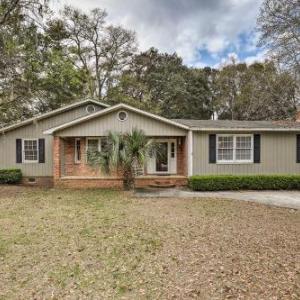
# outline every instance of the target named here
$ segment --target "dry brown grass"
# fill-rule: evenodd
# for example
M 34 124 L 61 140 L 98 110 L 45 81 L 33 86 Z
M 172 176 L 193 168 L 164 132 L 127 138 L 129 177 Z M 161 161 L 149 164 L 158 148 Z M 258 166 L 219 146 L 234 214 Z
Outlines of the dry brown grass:
M 45 190 L 10 187 L 0 187 L 0 298 L 7 299 L 202 299 L 300 299 L 300 211 L 271 207 L 243 202 L 208 199 L 136 199 L 127 194 L 120 192 L 93 190 L 89 191 Z

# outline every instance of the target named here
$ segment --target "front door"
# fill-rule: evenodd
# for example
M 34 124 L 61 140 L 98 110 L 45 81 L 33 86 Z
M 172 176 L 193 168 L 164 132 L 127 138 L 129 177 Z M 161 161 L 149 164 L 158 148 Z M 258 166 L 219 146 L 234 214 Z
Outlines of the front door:
M 176 156 L 177 150 L 176 139 L 166 139 L 164 140 L 155 140 L 156 145 L 156 149 L 151 156 L 147 165 L 147 170 L 149 174 L 177 174 L 177 154 Z
M 169 171 L 169 167 L 168 142 L 158 142 L 156 146 L 157 146 L 155 156 L 155 172 L 159 173 L 163 172 L 164 173 L 168 173 Z

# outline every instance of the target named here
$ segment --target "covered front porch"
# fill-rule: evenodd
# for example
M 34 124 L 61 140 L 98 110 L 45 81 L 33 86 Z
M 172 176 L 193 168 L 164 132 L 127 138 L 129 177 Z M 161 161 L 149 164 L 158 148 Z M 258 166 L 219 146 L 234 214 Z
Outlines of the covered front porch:
M 53 151 L 54 161 L 54 180 L 55 186 L 75 188 L 122 188 L 123 184 L 122 173 L 114 171 L 109 174 L 103 173 L 100 166 L 91 164 L 89 161 L 88 153 L 92 150 L 100 152 L 105 142 L 105 136 L 91 137 L 78 137 L 54 136 L 54 143 Z M 187 140 L 186 136 L 171 136 L 165 137 L 159 136 L 151 137 L 150 137 L 160 150 L 160 155 L 152 154 L 145 164 L 136 170 L 136 174 L 135 187 L 156 186 L 161 187 L 182 186 L 187 184 Z

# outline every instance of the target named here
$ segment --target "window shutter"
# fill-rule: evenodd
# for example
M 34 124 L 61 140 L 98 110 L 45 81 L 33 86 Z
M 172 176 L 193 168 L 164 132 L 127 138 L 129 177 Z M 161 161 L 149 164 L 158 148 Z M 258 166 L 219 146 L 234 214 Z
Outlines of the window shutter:
M 216 163 L 216 135 L 214 134 L 210 134 L 209 137 L 209 163 Z
M 300 163 L 300 134 L 297 134 L 296 147 L 296 162 L 299 163 Z
M 255 134 L 254 137 L 254 163 L 260 163 L 260 154 L 261 142 L 261 138 L 260 134 Z
M 22 139 L 16 139 L 16 163 L 22 163 Z
M 45 163 L 45 139 L 39 139 L 38 142 L 39 158 L 39 163 Z

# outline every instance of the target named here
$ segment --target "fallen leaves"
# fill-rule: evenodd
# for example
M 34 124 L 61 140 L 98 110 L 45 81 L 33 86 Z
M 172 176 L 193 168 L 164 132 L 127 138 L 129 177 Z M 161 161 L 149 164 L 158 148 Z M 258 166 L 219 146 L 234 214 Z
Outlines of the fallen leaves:
M 6 187 L 0 189 L 0 298 L 18 299 L 22 298 L 49 299 L 89 299 L 93 298 L 112 299 L 300 299 L 300 211 L 269 207 L 252 203 L 211 199 L 134 199 L 127 193 L 95 190 L 88 191 L 40 190 L 16 188 Z

